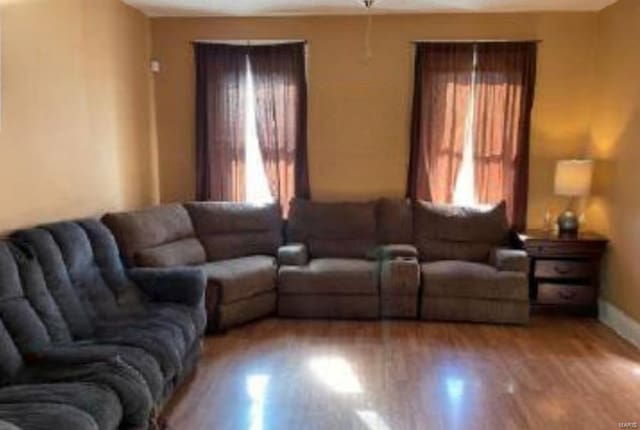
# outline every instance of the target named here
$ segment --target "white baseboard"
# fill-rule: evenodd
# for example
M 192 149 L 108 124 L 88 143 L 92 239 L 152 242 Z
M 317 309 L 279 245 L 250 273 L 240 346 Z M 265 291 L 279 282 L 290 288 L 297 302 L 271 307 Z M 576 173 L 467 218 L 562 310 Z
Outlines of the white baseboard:
M 640 348 L 640 323 L 632 318 L 615 306 L 607 301 L 600 299 L 598 304 L 599 310 L 599 320 L 612 329 L 618 334 L 639 348 Z

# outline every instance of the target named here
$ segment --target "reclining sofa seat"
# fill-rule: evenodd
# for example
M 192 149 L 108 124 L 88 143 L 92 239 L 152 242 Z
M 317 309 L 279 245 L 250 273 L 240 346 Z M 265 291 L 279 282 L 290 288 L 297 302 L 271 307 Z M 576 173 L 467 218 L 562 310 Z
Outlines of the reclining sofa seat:
M 94 358 L 68 351 L 45 363 L 29 363 L 25 357 L 35 352 L 52 351 L 52 336 L 25 294 L 22 277 L 19 269 L 20 261 L 14 258 L 15 247 L 3 240 L 0 244 L 0 420 L 12 423 L 20 428 L 49 428 L 55 424 L 68 426 L 63 428 L 94 429 L 145 428 L 148 423 L 151 406 L 151 398 L 145 384 L 134 369 L 112 356 Z M 131 402 L 124 408 L 121 399 Z
M 378 317 L 380 303 L 378 275 L 378 264 L 372 252 L 376 247 L 376 207 L 374 202 L 354 203 L 322 203 L 299 199 L 292 199 L 288 223 L 288 245 L 281 248 L 279 253 L 278 292 L 278 315 L 285 317 L 314 318 L 344 318 L 367 319 Z
M 120 247 L 123 259 L 129 267 L 163 267 L 190 266 L 201 269 L 207 276 L 206 306 L 208 318 L 208 331 L 212 332 L 222 330 L 276 312 L 276 280 L 277 270 L 275 257 L 282 240 L 282 221 L 278 205 L 257 206 L 226 202 L 196 202 L 184 204 L 172 204 L 130 212 L 106 214 L 102 220 L 113 233 Z
M 95 219 L 75 222 L 63 222 L 17 232 L 11 237 L 15 271 L 10 263 L 3 264 L 1 271 L 11 278 L 21 280 L 23 289 L 21 307 L 11 306 L 12 314 L 2 314 L 3 320 L 12 335 L 18 350 L 34 363 L 31 379 L 38 380 L 42 372 L 54 364 L 65 367 L 66 371 L 53 373 L 68 376 L 63 381 L 86 380 L 86 371 L 94 379 L 96 374 L 117 392 L 124 411 L 125 423 L 121 428 L 147 428 L 157 409 L 161 406 L 175 386 L 183 380 L 195 364 L 204 327 L 205 317 L 203 302 L 204 278 L 199 270 L 151 270 L 141 269 L 125 272 L 120 262 L 115 241 L 106 227 Z M 81 362 L 86 370 L 75 368 Z
M 223 330 L 259 318 L 274 314 L 276 310 L 277 251 L 282 244 L 283 225 L 280 207 L 276 204 L 256 205 L 228 202 L 192 202 L 184 204 L 193 222 L 197 237 L 204 247 L 208 262 L 200 266 L 206 274 L 211 290 L 218 292 L 218 329 Z
M 420 309 L 421 319 L 523 324 L 527 324 L 529 317 L 528 282 L 528 260 L 525 251 L 509 249 L 510 235 L 504 202 L 488 210 L 434 204 L 419 201 L 414 203 L 414 242 L 419 253 L 422 288 Z

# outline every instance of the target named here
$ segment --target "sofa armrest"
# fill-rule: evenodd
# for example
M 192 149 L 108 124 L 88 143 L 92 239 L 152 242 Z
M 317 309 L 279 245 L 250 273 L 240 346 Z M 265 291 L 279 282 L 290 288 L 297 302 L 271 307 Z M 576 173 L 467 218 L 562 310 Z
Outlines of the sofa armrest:
M 524 273 L 528 273 L 529 267 L 529 260 L 525 251 L 505 248 L 494 248 L 491 253 L 491 263 L 498 271 L 512 271 Z
M 152 301 L 159 302 L 170 302 L 192 306 L 196 306 L 203 303 L 204 294 L 206 286 L 206 278 L 204 274 L 201 270 L 194 268 L 173 268 L 169 269 L 157 268 L 135 268 L 129 270 L 129 275 Z
M 278 250 L 278 264 L 282 266 L 282 265 L 293 266 L 303 266 L 307 264 L 309 259 L 308 251 L 306 245 L 297 243 L 281 246 Z
M 384 245 L 378 246 L 371 251 L 368 256 L 369 259 L 382 260 L 388 260 L 398 258 L 418 258 L 418 250 L 414 245 L 406 244 L 388 244 Z

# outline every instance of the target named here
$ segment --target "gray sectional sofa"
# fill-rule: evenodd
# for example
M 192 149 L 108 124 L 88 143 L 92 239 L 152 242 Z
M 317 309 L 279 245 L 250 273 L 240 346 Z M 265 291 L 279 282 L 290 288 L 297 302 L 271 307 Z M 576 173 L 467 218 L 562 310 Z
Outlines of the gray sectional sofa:
M 64 222 L 16 232 L 9 239 L 0 242 L 0 428 L 47 429 L 146 429 L 155 426 L 158 411 L 173 391 L 189 374 L 196 362 L 206 322 L 204 303 L 205 278 L 199 270 L 186 268 L 125 270 L 120 261 L 118 248 L 109 230 L 96 219 L 73 222 Z

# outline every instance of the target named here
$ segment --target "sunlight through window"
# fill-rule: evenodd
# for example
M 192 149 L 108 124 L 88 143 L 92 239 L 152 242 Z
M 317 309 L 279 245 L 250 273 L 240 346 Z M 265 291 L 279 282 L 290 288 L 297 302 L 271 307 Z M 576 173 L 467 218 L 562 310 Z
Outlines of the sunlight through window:
M 454 188 L 453 203 L 457 205 L 472 206 L 476 205 L 477 201 L 475 189 L 474 162 L 474 139 L 473 126 L 475 118 L 476 92 L 476 86 L 472 84 L 468 112 L 466 118 L 465 127 L 462 159 Z M 473 68 L 471 81 L 475 83 L 476 75 L 477 53 L 474 51 Z
M 247 202 L 255 204 L 261 204 L 270 203 L 274 200 L 270 190 L 265 170 L 262 154 L 259 145 L 256 122 L 256 108 L 255 103 L 256 97 L 253 77 L 251 71 L 249 60 L 247 59 L 246 105 L 245 126 L 245 198 Z
M 249 430 L 263 430 L 264 426 L 264 405 L 266 397 L 266 391 L 269 380 L 269 375 L 257 374 L 255 375 L 249 375 L 246 379 L 246 389 L 251 402 L 249 413 Z
M 310 360 L 310 366 L 317 379 L 335 391 L 341 393 L 356 394 L 362 392 L 361 385 L 350 364 L 344 358 L 338 357 L 321 357 Z

